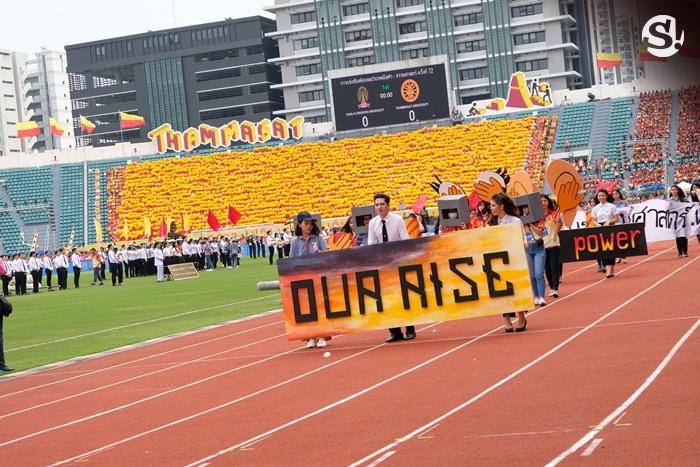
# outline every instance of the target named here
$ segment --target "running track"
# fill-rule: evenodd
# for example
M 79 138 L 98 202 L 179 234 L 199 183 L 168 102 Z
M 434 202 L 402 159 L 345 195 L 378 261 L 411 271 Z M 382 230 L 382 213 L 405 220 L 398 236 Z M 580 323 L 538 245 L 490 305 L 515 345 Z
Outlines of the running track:
M 529 315 L 527 333 L 503 334 L 499 316 L 423 325 L 415 341 L 385 345 L 383 331 L 338 337 L 329 344 L 330 358 L 286 339 L 279 312 L 55 368 L 0 381 L 0 463 L 7 465 L 392 465 L 659 465 L 696 465 L 700 376 L 700 310 L 697 306 L 700 250 L 692 244 L 691 258 L 677 259 L 672 243 L 650 244 L 650 256 L 632 258 L 608 281 L 589 263 L 568 264 L 559 299 Z

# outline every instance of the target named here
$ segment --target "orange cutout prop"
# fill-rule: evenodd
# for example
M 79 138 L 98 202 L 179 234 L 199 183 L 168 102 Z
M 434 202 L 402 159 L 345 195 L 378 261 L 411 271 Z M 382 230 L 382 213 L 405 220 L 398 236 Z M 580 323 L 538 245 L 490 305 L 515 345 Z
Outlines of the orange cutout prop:
M 547 182 L 557 197 L 557 203 L 562 214 L 563 218 L 563 222 L 568 228 L 572 225 L 579 205 L 585 196 L 584 192 L 579 192 L 582 186 L 580 177 L 574 166 L 562 160 L 553 160 L 547 167 L 545 175 Z
M 519 171 L 514 173 L 511 177 L 507 187 L 507 194 L 511 197 L 523 196 L 529 194 L 534 193 L 538 191 L 533 183 L 529 174 L 524 171 Z

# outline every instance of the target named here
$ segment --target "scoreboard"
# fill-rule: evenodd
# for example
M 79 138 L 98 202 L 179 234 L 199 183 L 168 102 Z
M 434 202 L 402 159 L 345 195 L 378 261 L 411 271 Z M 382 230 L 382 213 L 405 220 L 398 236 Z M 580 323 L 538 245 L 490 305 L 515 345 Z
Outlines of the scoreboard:
M 350 77 L 336 78 L 331 80 L 336 131 L 351 130 L 445 118 L 449 118 L 449 106 L 444 64 L 438 64 L 380 72 Z

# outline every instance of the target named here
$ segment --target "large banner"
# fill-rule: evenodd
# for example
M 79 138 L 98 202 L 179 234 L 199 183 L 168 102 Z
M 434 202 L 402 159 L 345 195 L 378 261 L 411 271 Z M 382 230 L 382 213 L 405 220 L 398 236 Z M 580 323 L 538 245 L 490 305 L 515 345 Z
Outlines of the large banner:
M 373 245 L 280 260 L 278 266 L 286 330 L 290 340 L 403 326 L 528 310 L 534 305 L 520 225 L 505 225 L 480 229 L 452 232 L 430 237 Z
M 677 235 L 691 237 L 700 234 L 700 208 L 692 203 L 676 202 L 670 202 L 663 200 L 656 199 L 618 209 L 624 223 L 644 223 L 646 242 L 653 242 L 667 240 L 673 240 Z M 579 210 L 572 225 L 572 229 L 585 228 L 587 224 L 586 213 Z
M 648 255 L 644 224 L 636 223 L 582 229 L 562 230 L 559 235 L 560 243 L 560 262 L 568 262 L 603 259 L 644 255 Z

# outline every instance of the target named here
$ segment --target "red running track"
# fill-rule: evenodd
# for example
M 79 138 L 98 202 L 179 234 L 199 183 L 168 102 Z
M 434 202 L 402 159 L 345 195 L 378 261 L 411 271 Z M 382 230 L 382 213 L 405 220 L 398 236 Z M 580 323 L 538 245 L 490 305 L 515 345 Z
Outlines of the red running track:
M 671 244 L 651 244 L 649 257 L 632 258 L 608 281 L 589 264 L 567 265 L 560 298 L 529 314 L 527 333 L 503 334 L 498 316 L 424 325 L 415 341 L 386 345 L 383 331 L 340 337 L 329 344 L 330 358 L 286 339 L 279 312 L 45 371 L 3 380 L 0 384 L 0 459 L 9 465 L 309 465 L 389 465 L 542 464 L 693 465 L 698 434 L 700 339 L 695 331 L 700 325 L 696 291 L 690 287 L 700 272 L 697 247 L 688 258 L 678 258 Z

